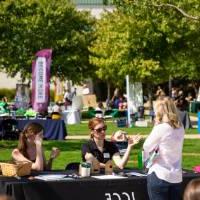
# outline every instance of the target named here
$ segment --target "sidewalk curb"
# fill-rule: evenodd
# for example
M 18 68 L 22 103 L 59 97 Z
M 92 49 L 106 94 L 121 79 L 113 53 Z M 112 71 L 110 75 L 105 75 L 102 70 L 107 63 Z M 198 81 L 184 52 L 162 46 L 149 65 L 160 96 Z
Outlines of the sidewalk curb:
M 84 139 L 88 140 L 91 138 L 88 136 L 82 135 L 84 136 L 78 135 L 80 136 L 66 136 L 65 139 L 68 140 L 79 140 Z M 186 139 L 200 139 L 200 134 L 187 134 L 183 137 Z M 111 139 L 109 138 L 112 136 L 108 135 L 106 137 L 107 139 Z M 149 135 L 142 135 L 143 138 L 145 138 Z

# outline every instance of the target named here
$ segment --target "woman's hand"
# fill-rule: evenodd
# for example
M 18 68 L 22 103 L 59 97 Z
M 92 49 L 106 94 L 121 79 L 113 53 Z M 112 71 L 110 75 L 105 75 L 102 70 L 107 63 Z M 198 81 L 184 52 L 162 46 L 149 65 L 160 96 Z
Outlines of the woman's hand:
M 58 157 L 59 153 L 60 155 L 60 150 L 58 148 L 54 147 L 53 146 L 51 153 L 50 158 L 54 159 L 54 158 Z
M 42 141 L 43 141 L 42 135 L 38 134 L 35 136 L 35 139 L 34 141 L 37 147 L 37 145 L 42 145 Z
M 132 136 L 128 138 L 128 146 L 132 147 L 137 144 L 138 144 L 142 137 L 139 135 L 134 135 L 136 136 Z

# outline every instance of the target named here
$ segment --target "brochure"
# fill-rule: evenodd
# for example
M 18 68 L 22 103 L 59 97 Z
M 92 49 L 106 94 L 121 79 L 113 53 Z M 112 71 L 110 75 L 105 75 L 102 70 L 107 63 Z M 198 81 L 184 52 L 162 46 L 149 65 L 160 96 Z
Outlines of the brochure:
M 35 180 L 36 179 L 47 181 L 62 180 L 73 180 L 73 178 L 69 177 L 65 176 L 67 175 L 59 174 L 45 174 L 47 175 L 43 175 L 35 176 Z

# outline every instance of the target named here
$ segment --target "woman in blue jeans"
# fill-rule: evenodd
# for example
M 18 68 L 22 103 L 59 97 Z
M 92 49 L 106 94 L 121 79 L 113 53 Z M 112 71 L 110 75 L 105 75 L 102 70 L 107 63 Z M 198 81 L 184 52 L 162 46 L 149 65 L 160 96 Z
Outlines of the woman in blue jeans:
M 144 154 L 145 160 L 149 160 L 148 159 L 152 153 L 157 154 L 151 160 L 148 164 L 149 169 L 147 179 L 147 184 L 149 199 L 152 200 L 177 200 L 181 199 L 180 188 L 182 180 L 182 151 L 184 136 L 184 129 L 181 122 L 175 105 L 173 101 L 169 98 L 165 97 L 165 98 L 156 102 L 155 111 L 155 124 L 150 134 L 146 140 L 143 146 L 144 150 Z

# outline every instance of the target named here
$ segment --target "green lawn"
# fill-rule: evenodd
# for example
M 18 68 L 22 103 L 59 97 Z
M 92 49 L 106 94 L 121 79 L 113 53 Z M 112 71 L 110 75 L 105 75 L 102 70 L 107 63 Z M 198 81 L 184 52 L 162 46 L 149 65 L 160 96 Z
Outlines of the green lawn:
M 123 130 L 124 130 L 129 134 L 135 134 L 139 133 L 143 135 L 147 135 L 151 132 L 152 126 L 151 124 L 149 127 L 133 127 L 129 128 L 125 127 L 126 128 L 121 128 L 117 127 L 116 123 L 114 122 L 107 122 L 108 128 L 106 133 L 109 135 L 110 135 L 114 132 L 120 129 Z M 67 129 L 68 135 L 89 135 L 89 132 L 88 125 L 87 121 L 83 121 L 81 124 L 69 125 L 67 125 Z M 186 129 L 186 134 L 197 134 L 197 128 L 192 128 L 194 129 Z
M 72 162 L 79 162 L 81 159 L 81 145 L 86 141 L 82 140 L 67 140 L 65 141 L 44 141 L 45 154 L 48 156 L 51 150 L 51 148 L 55 146 L 60 148 L 61 152 L 60 156 L 57 158 L 53 165 L 53 169 L 64 169 L 67 163 Z M 186 139 L 184 143 L 183 156 L 183 168 L 188 169 L 192 169 L 192 167 L 196 165 L 200 165 L 200 152 L 199 154 L 200 140 L 198 139 Z M 16 147 L 17 143 L 16 141 L 0 141 L 0 160 L 9 160 L 10 158 L 11 153 L 12 149 Z M 129 164 L 128 162 L 128 167 L 137 167 L 137 153 L 140 148 L 141 148 L 143 142 L 139 143 L 141 144 L 136 145 L 131 154 Z
M 81 146 L 86 141 L 82 140 L 68 140 L 64 141 L 44 141 L 45 154 L 48 157 L 52 147 L 56 146 L 60 148 L 61 152 L 60 156 L 56 160 L 53 165 L 53 169 L 64 169 L 67 163 L 72 162 L 77 162 L 81 161 Z M 199 153 L 200 145 L 200 139 L 186 139 L 184 143 L 183 156 L 183 168 L 190 169 L 196 165 L 200 165 L 200 151 Z M 143 127 L 121 128 L 117 127 L 115 122 L 107 122 L 108 127 L 107 134 L 110 135 L 117 130 L 121 129 L 124 130 L 130 134 L 135 134 L 139 133 L 142 135 L 148 135 L 153 127 L 151 126 L 144 128 Z M 11 150 L 17 146 L 17 141 L 0 141 L 0 160 L 10 160 Z M 68 125 L 67 128 L 68 135 L 89 135 L 89 131 L 87 125 L 87 121 L 84 121 L 80 124 L 72 125 Z M 141 149 L 143 141 L 136 146 L 132 152 L 128 165 L 128 167 L 137 167 L 137 153 L 139 149 Z M 197 129 L 187 129 L 185 134 L 197 134 Z

